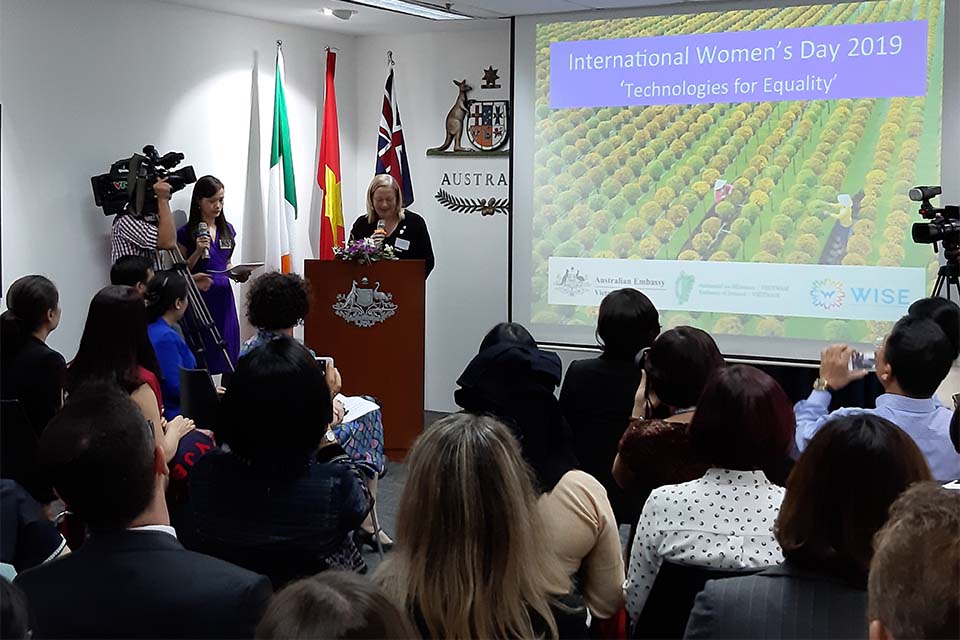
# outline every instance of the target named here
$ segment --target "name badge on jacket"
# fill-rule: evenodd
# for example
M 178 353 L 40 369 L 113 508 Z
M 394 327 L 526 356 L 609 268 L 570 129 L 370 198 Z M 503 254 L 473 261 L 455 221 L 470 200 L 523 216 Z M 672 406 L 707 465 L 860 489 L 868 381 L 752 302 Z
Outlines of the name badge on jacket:
M 410 249 L 410 241 L 402 238 L 398 238 L 395 242 L 395 249 L 403 251 Z

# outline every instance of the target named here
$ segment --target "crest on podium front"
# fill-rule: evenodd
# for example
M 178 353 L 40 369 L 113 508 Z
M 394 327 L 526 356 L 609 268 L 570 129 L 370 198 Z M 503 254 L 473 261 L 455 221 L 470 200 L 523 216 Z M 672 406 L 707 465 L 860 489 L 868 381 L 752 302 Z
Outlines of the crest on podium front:
M 380 281 L 370 287 L 368 278 L 363 277 L 359 284 L 355 279 L 349 292 L 337 294 L 337 302 L 331 306 L 336 315 L 349 323 L 361 328 L 367 328 L 383 322 L 396 313 L 399 306 L 392 302 L 392 294 L 380 290 Z

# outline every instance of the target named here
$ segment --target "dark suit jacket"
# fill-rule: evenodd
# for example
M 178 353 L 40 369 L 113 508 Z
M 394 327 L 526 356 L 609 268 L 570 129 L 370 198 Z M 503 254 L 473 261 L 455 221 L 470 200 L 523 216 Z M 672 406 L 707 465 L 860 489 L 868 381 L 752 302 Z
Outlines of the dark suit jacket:
M 372 507 L 370 495 L 356 467 L 342 454 L 331 462 L 282 460 L 276 466 L 248 463 L 231 453 L 216 451 L 203 456 L 194 467 L 190 479 L 189 517 L 194 529 L 184 541 L 188 546 L 269 577 L 277 591 L 292 580 L 332 568 L 343 568 L 352 564 L 346 559 L 358 554 L 349 535 L 359 527 Z M 328 456 L 331 450 L 343 454 L 339 447 L 324 447 L 319 455 Z
M 611 472 L 620 439 L 629 424 L 635 396 L 641 379 L 641 373 L 632 361 L 620 361 L 604 356 L 596 358 L 574 361 L 569 365 L 560 394 L 560 405 L 573 434 L 577 456 L 582 470 L 595 477 L 605 488 L 619 523 L 637 524 L 641 507 L 628 498 L 613 479 Z
M 14 582 L 26 593 L 34 619 L 34 638 L 251 638 L 272 591 L 270 582 L 264 577 L 211 557 L 185 550 L 173 536 L 161 531 L 120 531 L 94 534 L 78 551 L 18 575 Z
M 867 638 L 868 624 L 866 617 L 867 592 L 836 577 L 805 570 L 787 562 L 750 576 L 710 581 L 697 597 L 686 628 L 685 638 L 813 638 L 834 639 Z
M 0 368 L 0 387 L 3 399 L 15 399 L 19 401 L 31 425 L 39 436 L 50 420 L 60 408 L 65 378 L 66 365 L 63 356 L 35 337 L 29 337 L 16 354 Z

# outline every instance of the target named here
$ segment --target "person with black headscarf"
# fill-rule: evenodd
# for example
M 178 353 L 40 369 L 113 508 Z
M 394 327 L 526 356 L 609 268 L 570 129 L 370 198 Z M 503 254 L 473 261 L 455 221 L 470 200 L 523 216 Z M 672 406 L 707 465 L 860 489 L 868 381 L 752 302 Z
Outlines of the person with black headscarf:
M 574 590 L 582 595 L 593 616 L 602 619 L 613 617 L 623 605 L 622 589 L 624 570 L 616 521 L 604 488 L 593 476 L 578 470 L 571 431 L 563 416 L 554 392 L 561 380 L 562 366 L 558 355 L 538 349 L 535 340 L 523 326 L 515 323 L 500 323 L 490 330 L 481 343 L 479 351 L 458 379 L 454 401 L 467 412 L 493 415 L 508 425 L 520 442 L 523 456 L 533 471 L 540 495 L 538 507 L 547 527 L 547 544 L 554 549 L 572 583 L 560 588 Z

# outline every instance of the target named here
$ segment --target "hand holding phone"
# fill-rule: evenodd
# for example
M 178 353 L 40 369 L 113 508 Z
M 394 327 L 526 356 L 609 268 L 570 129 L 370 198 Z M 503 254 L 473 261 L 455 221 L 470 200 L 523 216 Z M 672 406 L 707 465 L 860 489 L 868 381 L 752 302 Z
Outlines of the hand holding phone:
M 855 351 L 851 354 L 849 368 L 850 371 L 876 371 L 876 352 L 861 352 Z

